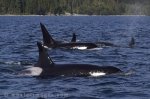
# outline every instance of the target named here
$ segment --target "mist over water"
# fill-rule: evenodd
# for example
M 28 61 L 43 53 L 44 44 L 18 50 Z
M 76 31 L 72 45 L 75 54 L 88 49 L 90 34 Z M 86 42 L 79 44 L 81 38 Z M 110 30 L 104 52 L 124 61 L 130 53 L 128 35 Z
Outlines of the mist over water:
M 108 98 L 117 99 L 123 98 L 124 99 L 129 99 L 146 98 L 150 97 L 150 83 L 149 78 L 150 72 L 150 51 L 149 53 L 150 45 L 150 32 L 150 16 L 84 16 L 80 16 L 76 17 L 72 16 L 50 16 L 52 17 L 44 16 L 25 16 L 27 17 L 9 16 L 10 17 L 1 16 L 0 19 L 0 81 L 0 98 L 13 99 L 18 99 L 22 98 L 27 99 L 40 99 L 40 97 L 47 99 L 52 98 L 60 99 L 61 98 L 97 98 L 104 99 Z M 49 54 L 53 61 L 57 63 L 74 63 L 93 64 L 102 66 L 105 65 L 110 65 L 119 68 L 129 74 L 124 75 L 114 75 L 99 77 L 56 77 L 45 79 L 41 79 L 30 76 L 22 76 L 16 75 L 17 72 L 25 69 L 37 62 L 38 54 L 38 49 L 36 43 L 38 41 L 42 41 L 42 34 L 40 28 L 40 22 L 44 23 L 54 39 L 70 42 L 73 32 L 76 32 L 79 42 L 91 42 L 106 41 L 111 42 L 122 47 L 109 47 L 90 50 L 66 49 L 49 49 Z M 131 37 L 135 37 L 136 44 L 134 48 L 128 48 L 128 44 L 130 41 Z

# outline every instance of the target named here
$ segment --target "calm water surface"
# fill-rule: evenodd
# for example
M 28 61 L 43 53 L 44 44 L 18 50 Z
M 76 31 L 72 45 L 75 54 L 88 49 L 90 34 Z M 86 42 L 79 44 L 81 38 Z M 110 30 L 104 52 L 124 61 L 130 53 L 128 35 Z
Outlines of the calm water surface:
M 49 17 L 47 16 L 19 16 L 11 16 L 7 17 L 2 15 L 0 18 L 0 99 L 48 99 L 52 98 L 63 99 L 61 98 L 70 99 L 105 99 L 109 98 L 116 99 L 135 99 L 142 98 L 148 99 L 150 96 L 150 30 L 150 17 L 146 16 L 82 16 L 84 17 L 62 16 L 58 17 L 54 16 Z M 75 50 L 53 49 L 49 50 L 49 54 L 52 58 L 54 62 L 61 63 L 74 63 L 93 64 L 102 66 L 103 65 L 109 65 L 117 67 L 126 72 L 129 72 L 128 75 L 115 75 L 99 77 L 58 77 L 46 79 L 39 79 L 32 77 L 27 77 L 15 75 L 16 72 L 22 70 L 28 66 L 33 64 L 37 62 L 38 52 L 36 42 L 42 40 L 42 36 L 40 28 L 40 22 L 46 25 L 47 28 L 53 37 L 58 40 L 65 41 L 70 41 L 72 36 L 72 32 L 76 32 L 78 41 L 91 42 L 108 41 L 118 45 L 123 46 L 118 48 L 116 47 L 109 47 L 101 49 L 89 50 Z M 136 46 L 133 48 L 127 48 L 129 42 L 132 36 L 136 39 Z

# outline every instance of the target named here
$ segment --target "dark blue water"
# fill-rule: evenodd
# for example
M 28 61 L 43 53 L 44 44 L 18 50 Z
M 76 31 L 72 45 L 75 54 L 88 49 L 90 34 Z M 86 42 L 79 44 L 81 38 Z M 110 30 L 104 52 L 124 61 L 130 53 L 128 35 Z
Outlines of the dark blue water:
M 54 98 L 63 99 L 61 98 L 72 99 L 83 98 L 90 99 L 104 99 L 108 98 L 117 99 L 132 99 L 143 98 L 147 99 L 150 95 L 150 38 L 150 17 L 146 16 L 93 16 L 75 17 L 71 16 L 67 17 L 63 16 L 57 17 L 53 16 L 49 17 L 45 16 L 28 16 L 24 17 L 18 16 L 13 16 L 7 17 L 2 15 L 0 18 L 0 99 L 47 99 Z M 72 32 L 76 32 L 79 41 L 90 42 L 97 42 L 102 40 L 111 42 L 124 47 L 109 47 L 101 49 L 93 50 L 73 50 L 55 49 L 49 50 L 49 54 L 52 58 L 54 62 L 61 63 L 78 63 L 102 65 L 109 65 L 117 67 L 126 72 L 131 72 L 127 75 L 114 75 L 99 77 L 60 77 L 45 79 L 39 79 L 32 77 L 27 77 L 15 75 L 16 72 L 22 70 L 28 66 L 33 64 L 37 62 L 38 52 L 36 42 L 42 40 L 42 36 L 40 28 L 40 22 L 46 25 L 47 28 L 53 37 L 58 40 L 65 41 L 70 41 L 72 36 Z M 136 46 L 133 48 L 126 48 L 132 36 L 136 41 Z

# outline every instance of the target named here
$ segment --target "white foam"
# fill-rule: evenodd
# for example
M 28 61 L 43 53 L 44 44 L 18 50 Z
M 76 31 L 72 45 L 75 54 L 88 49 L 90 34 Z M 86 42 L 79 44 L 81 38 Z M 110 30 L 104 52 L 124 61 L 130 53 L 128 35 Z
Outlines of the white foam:
M 97 48 L 93 48 L 88 50 L 102 50 L 104 48 L 99 47 Z
M 95 77 L 102 76 L 106 75 L 106 73 L 102 72 L 90 72 L 90 75 Z
M 31 67 L 29 68 L 24 70 L 19 73 L 20 75 L 27 76 L 39 76 L 42 72 L 43 71 L 42 68 L 38 67 Z
M 75 49 L 84 50 L 88 48 L 85 46 L 76 46 L 78 47 L 73 47 L 73 49 Z
M 12 64 L 17 65 L 21 65 L 21 62 L 9 61 L 4 63 L 7 64 L 11 65 Z

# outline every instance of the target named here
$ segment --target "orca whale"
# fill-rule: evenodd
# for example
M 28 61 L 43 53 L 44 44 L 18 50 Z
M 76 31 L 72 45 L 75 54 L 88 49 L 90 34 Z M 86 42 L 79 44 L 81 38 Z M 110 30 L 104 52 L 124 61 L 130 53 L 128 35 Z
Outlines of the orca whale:
M 113 46 L 114 47 L 122 47 L 117 45 L 116 45 L 112 43 L 103 41 L 98 42 L 94 43 L 99 47 Z M 135 39 L 132 37 L 130 42 L 129 43 L 128 47 L 131 48 L 133 48 L 135 44 Z M 76 34 L 74 32 L 73 35 L 71 42 L 76 42 Z
M 114 45 L 113 43 L 110 43 L 110 42 L 100 41 L 100 42 L 97 42 L 95 43 L 97 45 L 97 47 L 114 46 L 114 47 L 117 47 L 117 45 Z M 74 32 L 72 38 L 71 42 L 75 43 L 76 42 L 76 34 Z M 95 47 L 96 47 L 96 46 Z
M 24 70 L 24 73 L 30 73 L 34 75 L 34 76 L 41 77 L 47 77 L 64 76 L 75 76 L 79 77 L 86 76 L 84 77 L 89 76 L 100 76 L 110 74 L 119 73 L 123 72 L 121 70 L 115 67 L 111 66 L 100 66 L 88 64 L 58 64 L 54 63 L 50 57 L 49 56 L 46 49 L 44 47 L 41 43 L 37 42 L 38 49 L 39 51 L 39 55 L 38 62 L 30 69 L 28 69 Z M 33 70 L 36 69 L 36 71 Z
M 80 47 L 84 49 L 85 48 L 86 49 L 90 49 L 98 47 L 111 46 L 116 46 L 114 44 L 107 42 L 102 42 L 94 43 L 76 42 L 76 35 L 74 32 L 73 35 L 71 42 L 67 43 L 61 43 L 57 41 L 55 41 L 49 33 L 45 26 L 41 23 L 40 24 L 41 28 L 43 37 L 43 42 L 44 46 L 46 46 L 50 48 L 70 48 L 70 49 L 74 48 L 72 49 Z

